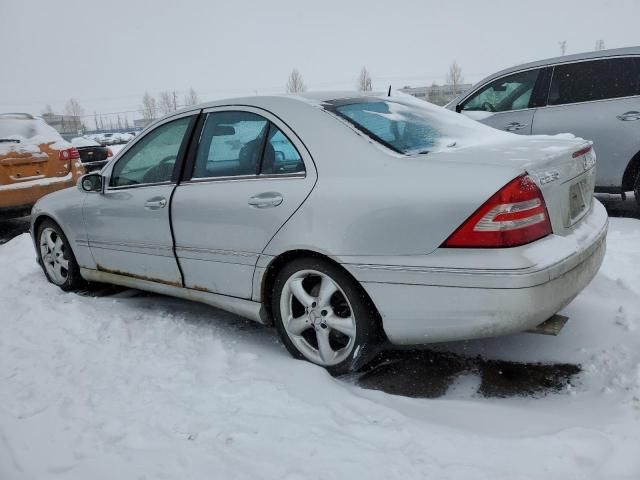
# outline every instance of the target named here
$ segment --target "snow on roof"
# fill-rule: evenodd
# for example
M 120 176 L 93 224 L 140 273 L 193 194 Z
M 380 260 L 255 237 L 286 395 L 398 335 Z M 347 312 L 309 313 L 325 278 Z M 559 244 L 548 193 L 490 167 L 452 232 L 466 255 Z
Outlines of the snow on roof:
M 62 149 L 67 147 L 68 144 L 55 129 L 48 125 L 40 118 L 28 114 L 14 113 L 0 114 L 0 155 L 14 151 L 20 153 L 36 153 L 40 151 L 38 146 L 44 144 L 49 144 L 54 148 Z

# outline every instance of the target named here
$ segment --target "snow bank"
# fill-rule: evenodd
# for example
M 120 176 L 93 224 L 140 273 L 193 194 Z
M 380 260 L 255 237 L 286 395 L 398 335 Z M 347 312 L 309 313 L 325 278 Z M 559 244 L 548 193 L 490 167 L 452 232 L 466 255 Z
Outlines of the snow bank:
M 26 233 L 0 248 L 0 479 L 110 479 L 118 478 L 219 479 L 539 479 L 640 478 L 640 406 L 640 288 L 639 263 L 640 221 L 612 218 L 607 256 L 601 274 L 564 312 L 573 319 L 558 338 L 523 334 L 499 339 L 449 344 L 447 350 L 518 360 L 580 362 L 585 367 L 576 384 L 565 392 L 541 398 L 483 399 L 475 394 L 474 382 L 463 379 L 446 395 L 438 400 L 412 399 L 361 389 L 348 380 L 331 378 L 323 369 L 290 358 L 271 330 L 201 305 L 128 291 L 102 299 L 64 293 L 46 282 L 34 259 L 32 242 Z

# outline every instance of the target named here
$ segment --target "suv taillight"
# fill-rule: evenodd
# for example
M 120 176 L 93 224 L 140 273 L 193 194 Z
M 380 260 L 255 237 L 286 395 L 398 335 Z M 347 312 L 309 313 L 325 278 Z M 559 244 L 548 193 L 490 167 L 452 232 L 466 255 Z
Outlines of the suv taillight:
M 78 151 L 75 147 L 73 147 L 59 151 L 59 159 L 63 161 L 66 161 L 80 158 L 80 156 Z
M 107 146 L 107 158 L 109 158 L 113 156 L 113 151 L 109 148 Z
M 552 233 L 552 229 L 545 202 L 540 190 L 533 180 L 527 175 L 522 175 L 511 181 L 490 198 L 459 227 L 442 245 L 442 247 L 467 248 L 499 248 L 520 246 L 542 238 Z

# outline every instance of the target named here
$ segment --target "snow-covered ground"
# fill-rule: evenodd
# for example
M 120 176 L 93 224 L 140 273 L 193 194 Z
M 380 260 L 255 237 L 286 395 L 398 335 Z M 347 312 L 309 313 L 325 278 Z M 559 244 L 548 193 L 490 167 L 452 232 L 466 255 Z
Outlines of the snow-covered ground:
M 25 233 L 0 248 L 0 480 L 64 478 L 69 479 L 426 479 L 640 479 L 640 220 L 613 218 L 611 222 L 606 260 L 597 278 L 563 313 L 572 318 L 559 337 L 522 334 L 499 339 L 451 344 L 439 348 L 471 355 L 525 361 L 580 363 L 583 370 L 566 390 L 541 397 L 485 398 L 477 394 L 478 379 L 469 373 L 457 379 L 441 399 L 406 398 L 359 387 L 353 379 L 335 379 L 320 368 L 290 358 L 272 331 L 201 305 L 128 291 L 100 298 L 66 293 L 47 283 L 35 262 L 30 238 Z M 425 381 L 417 373 L 414 382 Z

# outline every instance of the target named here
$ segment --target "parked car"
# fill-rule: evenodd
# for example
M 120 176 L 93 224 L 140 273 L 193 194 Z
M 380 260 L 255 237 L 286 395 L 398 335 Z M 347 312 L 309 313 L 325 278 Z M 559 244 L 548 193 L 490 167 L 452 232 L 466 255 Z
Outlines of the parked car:
M 535 328 L 569 303 L 595 276 L 605 252 L 607 213 L 593 195 L 596 159 L 590 142 L 574 138 L 526 137 L 500 132 L 446 110 L 406 96 L 333 95 L 254 97 L 209 103 L 173 114 L 153 123 L 100 172 L 83 176 L 78 188 L 49 195 L 35 205 L 31 225 L 38 257 L 48 280 L 66 290 L 80 288 L 85 281 L 111 283 L 204 302 L 266 324 L 274 324 L 289 352 L 337 373 L 350 371 L 365 363 L 383 342 L 410 345 L 502 335 Z
M 78 151 L 74 148 L 40 118 L 21 113 L 0 114 L 0 218 L 9 218 L 27 215 L 36 201 L 45 194 L 75 185 L 77 179 L 84 171 L 79 160 Z
M 504 70 L 483 79 L 461 97 L 448 104 L 447 108 L 458 111 L 495 128 L 521 134 L 554 134 L 568 132 L 593 141 L 600 159 L 596 179 L 596 191 L 623 194 L 634 189 L 636 200 L 640 206 L 640 46 L 569 55 L 521 65 Z
M 118 136 L 119 143 L 127 143 L 133 139 L 134 135 L 129 134 L 131 133 L 119 133 Z
M 94 140 L 86 137 L 76 137 L 71 140 L 72 145 L 78 150 L 81 160 L 87 172 L 99 170 L 105 166 L 109 157 L 113 156 L 112 150 L 108 147 L 103 146 Z
M 113 133 L 103 133 L 105 134 L 101 134 L 101 137 L 97 140 L 101 143 L 100 144 L 104 146 L 113 145 L 118 143 L 118 137 Z

